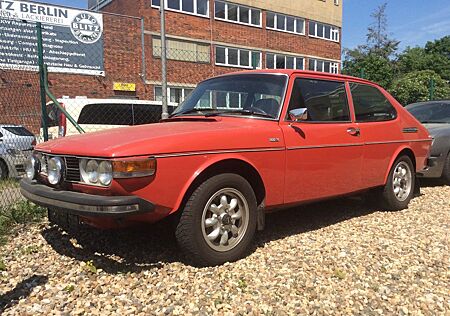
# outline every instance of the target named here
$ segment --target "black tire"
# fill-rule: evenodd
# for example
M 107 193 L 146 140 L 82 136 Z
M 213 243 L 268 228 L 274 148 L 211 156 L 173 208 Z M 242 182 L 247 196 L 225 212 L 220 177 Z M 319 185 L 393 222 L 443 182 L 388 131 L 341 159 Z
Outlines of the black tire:
M 187 201 L 183 209 L 176 231 L 176 238 L 180 247 L 188 257 L 195 265 L 202 266 L 213 266 L 238 260 L 247 254 L 255 233 L 257 221 L 257 204 L 255 194 L 250 184 L 242 177 L 236 174 L 228 173 L 211 177 L 196 188 Z M 238 191 L 245 200 L 248 207 L 248 220 L 246 228 L 232 249 L 225 251 L 218 251 L 208 244 L 205 236 L 203 220 L 204 220 L 204 210 L 207 214 L 207 204 L 212 202 L 212 198 L 222 190 L 230 189 Z M 224 224 L 221 220 L 219 224 Z
M 8 168 L 6 164 L 3 160 L 0 159 L 0 179 L 4 179 L 8 178 L 9 174 L 9 172 Z
M 416 176 L 415 170 L 412 161 L 407 155 L 397 158 L 392 167 L 389 173 L 386 185 L 381 192 L 381 199 L 382 205 L 384 209 L 393 211 L 402 210 L 408 207 L 409 202 L 410 202 L 414 195 L 415 182 Z M 404 195 L 404 199 L 398 197 L 394 191 L 394 173 L 397 168 L 401 163 L 403 166 L 408 167 L 410 172 L 410 189 L 408 194 Z
M 444 166 L 442 176 L 442 180 L 446 183 L 444 184 L 450 185 L 450 151 L 444 163 Z

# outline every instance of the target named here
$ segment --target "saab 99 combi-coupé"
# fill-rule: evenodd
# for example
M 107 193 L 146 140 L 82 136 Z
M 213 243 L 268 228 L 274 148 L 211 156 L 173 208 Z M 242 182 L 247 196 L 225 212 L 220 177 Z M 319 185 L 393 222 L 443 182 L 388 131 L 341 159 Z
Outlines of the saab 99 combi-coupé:
M 138 222 L 155 222 L 177 213 L 176 237 L 181 248 L 199 265 L 215 265 L 241 258 L 249 248 L 256 230 L 263 228 L 265 212 L 304 203 L 373 189 L 385 209 L 396 210 L 406 208 L 414 193 L 416 172 L 426 169 L 431 140 L 425 128 L 382 88 L 366 80 L 346 76 L 291 70 L 261 70 L 224 75 L 202 82 L 169 118 L 156 124 L 121 128 L 50 141 L 37 146 L 27 166 L 27 179 L 21 182 L 22 195 L 35 203 L 49 208 L 49 219 L 55 222 L 60 214 L 76 215 L 82 222 L 102 228 Z

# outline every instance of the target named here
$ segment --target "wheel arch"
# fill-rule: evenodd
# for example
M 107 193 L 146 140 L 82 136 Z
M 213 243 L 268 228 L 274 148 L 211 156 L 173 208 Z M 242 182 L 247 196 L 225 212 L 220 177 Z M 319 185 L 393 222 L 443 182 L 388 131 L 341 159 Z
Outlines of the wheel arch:
M 410 147 L 404 146 L 401 147 L 397 149 L 397 150 L 392 157 L 390 163 L 389 162 L 389 167 L 386 172 L 384 179 L 384 183 L 386 184 L 389 176 L 390 170 L 392 169 L 393 165 L 397 159 L 401 156 L 405 155 L 409 157 L 411 160 L 413 164 L 414 172 L 416 172 L 416 169 L 417 163 L 415 155 L 413 151 Z
M 264 181 L 254 165 L 243 157 L 223 157 L 221 158 L 210 161 L 199 168 L 185 186 L 180 194 L 172 213 L 177 212 L 183 207 L 189 197 L 197 187 L 207 179 L 217 174 L 230 173 L 234 173 L 239 175 L 246 179 L 252 187 L 255 194 L 258 206 L 262 205 L 264 203 L 266 192 Z

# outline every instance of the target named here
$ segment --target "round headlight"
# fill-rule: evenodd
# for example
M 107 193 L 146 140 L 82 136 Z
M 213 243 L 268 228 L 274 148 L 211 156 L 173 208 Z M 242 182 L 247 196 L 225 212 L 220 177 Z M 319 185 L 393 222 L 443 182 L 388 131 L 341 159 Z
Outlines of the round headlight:
M 111 162 L 107 161 L 103 161 L 99 164 L 98 171 L 98 175 L 99 181 L 102 185 L 107 186 L 111 184 L 113 176 L 112 170 L 112 166 Z
M 31 156 L 28 160 L 27 158 L 26 167 L 25 165 L 26 177 L 30 180 L 34 180 L 39 172 L 40 166 L 39 168 L 40 163 L 38 159 L 34 156 Z
M 98 168 L 99 166 L 97 161 L 93 160 L 89 160 L 86 165 L 86 169 L 85 170 L 87 177 L 87 181 L 90 183 L 97 183 L 98 181 L 99 174 L 98 173 Z
M 60 183 L 63 177 L 63 167 L 64 165 L 62 159 L 58 157 L 54 157 L 47 161 L 48 162 L 47 166 L 48 180 L 50 184 L 55 185 Z

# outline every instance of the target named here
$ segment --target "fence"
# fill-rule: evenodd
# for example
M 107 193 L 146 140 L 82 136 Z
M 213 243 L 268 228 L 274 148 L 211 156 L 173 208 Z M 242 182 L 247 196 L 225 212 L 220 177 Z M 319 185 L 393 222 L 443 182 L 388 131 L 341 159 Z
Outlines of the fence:
M 162 115 L 161 102 L 154 101 L 154 97 L 145 83 L 145 55 L 142 19 L 131 17 L 74 10 L 67 8 L 68 14 L 73 16 L 72 24 L 66 27 L 62 26 L 29 22 L 0 14 L 0 215 L 23 201 L 19 188 L 19 181 L 25 174 L 25 164 L 36 143 L 63 136 L 92 132 L 108 128 L 158 122 Z

